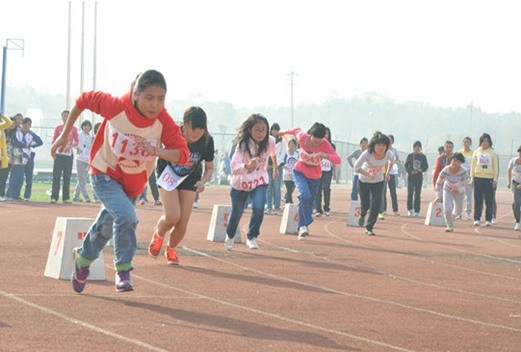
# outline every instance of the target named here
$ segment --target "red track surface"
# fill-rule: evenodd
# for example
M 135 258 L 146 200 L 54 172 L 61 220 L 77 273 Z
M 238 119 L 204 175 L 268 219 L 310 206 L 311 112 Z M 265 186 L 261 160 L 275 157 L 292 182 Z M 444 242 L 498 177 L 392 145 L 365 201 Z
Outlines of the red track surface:
M 362 228 L 346 227 L 349 189 L 334 185 L 331 216 L 318 219 L 310 226 L 311 235 L 307 241 L 297 241 L 296 236 L 279 234 L 280 216 L 265 216 L 259 239 L 260 250 L 253 251 L 238 243 L 232 252 L 225 251 L 222 243 L 206 241 L 212 204 L 230 204 L 228 187 L 208 187 L 192 216 L 188 233 L 179 251 L 181 266 L 167 266 L 163 255 L 156 261 L 145 253 L 151 232 L 162 210 L 152 205 L 139 206 L 138 248 L 133 275 L 135 292 L 115 293 L 113 280 L 112 247 L 105 250 L 107 282 L 89 282 L 83 294 L 74 293 L 69 282 L 43 277 L 56 216 L 94 217 L 99 207 L 95 204 L 0 203 L 3 223 L 0 234 L 0 351 L 394 351 L 521 351 L 521 241 L 513 228 L 509 190 L 498 191 L 498 226 L 474 228 L 468 221 L 456 222 L 456 232 L 447 235 L 442 227 L 424 226 L 422 218 L 405 217 L 405 189 L 399 190 L 402 217 L 388 216 L 376 224 L 376 237 L 364 236 Z M 241 223 L 242 239 L 249 217 L 247 213 Z M 423 200 L 431 199 L 432 191 L 424 190 Z

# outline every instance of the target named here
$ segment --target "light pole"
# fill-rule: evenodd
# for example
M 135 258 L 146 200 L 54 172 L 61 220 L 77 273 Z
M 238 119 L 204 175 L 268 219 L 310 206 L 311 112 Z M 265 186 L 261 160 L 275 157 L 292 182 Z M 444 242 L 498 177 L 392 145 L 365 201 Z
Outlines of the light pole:
M 4 113 L 5 104 L 6 74 L 6 69 L 7 51 L 8 49 L 15 50 L 21 50 L 23 57 L 24 49 L 24 39 L 6 39 L 6 43 L 3 49 L 3 54 L 2 77 L 1 85 L 0 108 L 0 114 Z
M 294 118 L 294 101 L 293 97 L 294 97 L 293 93 L 294 83 L 294 76 L 298 75 L 292 71 L 288 76 L 290 76 L 290 90 L 291 94 L 290 98 L 291 100 L 291 123 L 290 128 L 293 128 Z

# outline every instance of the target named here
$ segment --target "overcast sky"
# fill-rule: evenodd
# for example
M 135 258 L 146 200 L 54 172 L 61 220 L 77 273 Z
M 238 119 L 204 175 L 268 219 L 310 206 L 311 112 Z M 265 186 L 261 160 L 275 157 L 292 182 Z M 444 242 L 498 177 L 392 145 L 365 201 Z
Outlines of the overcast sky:
M 366 0 L 362 1 L 338 0 L 305 1 L 274 0 L 252 1 L 247 0 L 135 1 L 98 0 L 97 89 L 120 95 L 126 91 L 137 73 L 148 68 L 159 69 L 168 80 L 168 99 L 198 97 L 202 100 L 224 100 L 243 107 L 265 105 L 290 106 L 290 72 L 295 72 L 294 101 L 296 105 L 303 103 L 321 103 L 330 97 L 349 98 L 368 91 L 378 92 L 400 101 L 419 101 L 435 105 L 459 107 L 472 103 L 490 112 L 521 111 L 521 40 L 520 4 L 513 0 L 476 1 Z M 24 38 L 25 51 L 8 50 L 7 83 L 12 86 L 28 85 L 54 93 L 66 94 L 68 1 L 62 0 L 1 1 L 0 40 Z M 72 1 L 72 98 L 80 92 L 81 1 Z M 92 90 L 94 1 L 85 1 L 85 49 L 84 90 Z

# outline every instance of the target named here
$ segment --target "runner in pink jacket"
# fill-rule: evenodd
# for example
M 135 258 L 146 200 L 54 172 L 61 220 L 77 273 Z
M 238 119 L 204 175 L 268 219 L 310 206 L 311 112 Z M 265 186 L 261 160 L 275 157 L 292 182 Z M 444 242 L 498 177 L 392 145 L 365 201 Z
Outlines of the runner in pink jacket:
M 299 157 L 294 170 L 294 181 L 297 187 L 299 202 L 298 206 L 299 212 L 299 229 L 298 240 L 304 240 L 309 234 L 308 226 L 313 222 L 312 212 L 322 173 L 321 166 L 322 159 L 327 159 L 333 164 L 340 164 L 341 160 L 337 153 L 325 137 L 327 127 L 320 123 L 316 122 L 312 126 L 307 133 L 298 128 L 290 129 L 279 132 L 280 137 L 287 134 L 296 136 L 300 146 L 299 153 Z

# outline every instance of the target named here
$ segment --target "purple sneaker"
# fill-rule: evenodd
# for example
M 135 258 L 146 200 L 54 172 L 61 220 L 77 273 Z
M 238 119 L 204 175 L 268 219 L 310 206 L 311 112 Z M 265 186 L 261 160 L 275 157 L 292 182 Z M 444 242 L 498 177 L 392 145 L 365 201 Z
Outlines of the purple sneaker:
M 130 272 L 132 269 L 125 271 L 118 271 L 115 276 L 116 291 L 119 292 L 132 291 L 133 289 L 133 284 L 130 276 Z
M 78 252 L 79 248 L 73 248 L 74 266 L 74 270 L 71 279 L 72 284 L 73 288 L 76 292 L 81 293 L 84 289 L 86 285 L 88 276 L 90 275 L 90 271 L 89 266 L 79 267 L 77 264 Z

